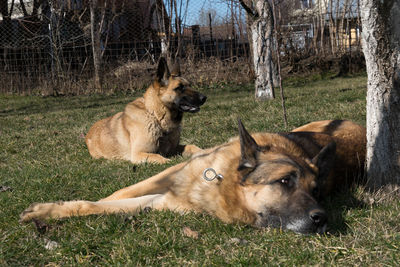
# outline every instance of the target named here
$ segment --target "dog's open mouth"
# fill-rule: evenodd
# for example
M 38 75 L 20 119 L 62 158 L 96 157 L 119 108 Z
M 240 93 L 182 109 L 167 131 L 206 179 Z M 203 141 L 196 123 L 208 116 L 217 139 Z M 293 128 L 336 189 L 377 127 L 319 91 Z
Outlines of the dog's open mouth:
M 200 106 L 204 104 L 207 98 L 207 97 L 199 93 L 192 97 L 188 97 L 186 96 L 181 98 L 176 104 L 178 107 L 179 111 L 184 112 L 195 113 L 199 111 L 200 110 Z
M 188 103 L 181 103 L 179 106 L 179 110 L 183 112 L 187 112 L 194 113 L 199 111 L 200 109 L 200 107 L 193 105 L 192 105 Z

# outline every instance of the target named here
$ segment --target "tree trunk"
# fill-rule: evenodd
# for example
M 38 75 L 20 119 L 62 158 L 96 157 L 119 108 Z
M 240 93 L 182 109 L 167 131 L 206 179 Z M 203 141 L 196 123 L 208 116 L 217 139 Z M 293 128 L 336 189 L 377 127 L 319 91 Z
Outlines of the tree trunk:
M 252 15 L 248 13 L 246 13 L 246 30 L 247 38 L 249 42 L 249 49 L 250 55 L 249 53 L 248 63 L 250 71 L 252 78 L 255 78 L 254 65 L 252 64 L 254 55 L 253 50 L 253 46 L 251 42 L 252 39 L 251 26 L 254 20 Z
M 276 59 L 277 65 L 278 81 L 274 81 L 274 86 L 278 86 L 279 86 L 280 90 L 281 100 L 282 109 L 283 113 L 283 117 L 285 128 L 286 129 L 288 125 L 286 109 L 285 98 L 282 82 L 281 70 L 280 55 L 280 40 L 277 33 L 279 28 L 275 28 L 274 34 L 274 38 L 276 43 Z M 273 19 L 275 27 L 277 27 L 278 23 L 277 24 L 276 8 L 275 3 L 273 0 L 272 3 Z M 279 83 L 276 85 L 275 82 Z
M 152 17 L 154 12 L 155 16 L 156 15 L 158 26 L 160 29 L 161 52 L 161 56 L 168 58 L 169 58 L 169 52 L 170 30 L 170 19 L 163 1 L 161 0 L 156 0 L 155 7 L 156 11 L 152 11 L 150 17 Z
M 7 65 L 8 47 L 10 47 L 12 42 L 12 39 L 11 41 L 13 31 L 11 17 L 11 12 L 9 12 L 8 7 L 8 1 L 6 0 L 0 0 L 0 13 L 2 16 L 2 27 L 0 27 L 0 40 L 1 40 L 4 47 L 2 50 L 3 50 L 3 55 L 1 55 L 4 61 L 5 69 L 7 69 Z M 12 7 L 14 3 L 15 2 L 12 2 Z
M 0 13 L 2 16 L 2 18 L 3 20 L 10 19 L 11 16 L 9 15 L 8 6 L 8 1 L 6 0 L 0 0 Z
M 320 1 L 320 10 L 319 8 L 320 16 L 320 47 L 322 55 L 325 55 L 325 39 L 324 37 L 325 33 L 324 34 L 325 26 L 325 16 L 326 8 L 321 6 L 322 1 L 321 3 Z
M 256 0 L 254 5 L 258 15 L 254 20 L 251 26 L 253 53 L 253 63 L 256 77 L 255 84 L 255 95 L 256 99 L 261 100 L 271 99 L 275 98 L 273 84 L 272 46 L 273 17 L 271 7 L 268 1 L 260 0 Z
M 251 7 L 243 0 L 238 1 L 245 10 L 247 14 L 248 32 L 251 32 L 250 44 L 253 61 L 254 72 L 255 76 L 255 98 L 258 100 L 275 99 L 273 83 L 273 70 L 275 69 L 272 60 L 272 44 L 273 46 L 272 36 L 273 26 L 274 28 L 272 9 L 268 1 L 264 0 L 253 0 Z
M 349 0 L 345 0 L 344 3 L 344 7 L 343 5 L 342 11 L 340 23 L 340 27 L 339 25 L 340 30 L 339 33 L 341 37 L 341 52 L 344 53 L 346 52 L 346 43 L 347 41 L 345 28 L 344 23 L 345 23 L 346 15 L 349 4 Z
M 330 36 L 331 52 L 332 55 L 335 55 L 336 51 L 336 46 L 335 39 L 336 41 L 334 30 L 334 26 L 333 9 L 333 0 L 331 0 L 329 3 L 330 7 L 329 18 L 329 32 Z
M 362 43 L 367 66 L 368 80 L 367 103 L 367 141 L 366 172 L 368 184 L 371 187 L 376 188 L 386 184 L 400 184 L 400 19 L 400 4 L 398 0 L 361 0 L 361 15 L 363 28 L 362 35 L 363 40 Z
M 92 0 L 90 7 L 91 32 L 92 46 L 93 55 L 94 71 L 94 84 L 96 89 L 101 89 L 102 83 L 102 79 L 101 66 L 102 68 L 101 59 L 101 42 L 100 37 L 101 33 L 99 17 L 99 14 L 97 14 L 98 10 L 99 3 L 98 0 Z

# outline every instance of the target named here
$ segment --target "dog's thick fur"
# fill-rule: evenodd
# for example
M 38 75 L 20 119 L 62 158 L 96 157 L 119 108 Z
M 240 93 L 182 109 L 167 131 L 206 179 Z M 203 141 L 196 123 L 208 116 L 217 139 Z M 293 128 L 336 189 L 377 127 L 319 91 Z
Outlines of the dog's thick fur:
M 206 101 L 206 97 L 190 88 L 189 82 L 180 76 L 180 72 L 179 65 L 176 65 L 171 74 L 170 73 L 165 59 L 161 58 L 158 65 L 156 78 L 150 87 L 148 88 L 143 97 L 137 99 L 131 102 L 126 106 L 124 111 L 118 113 L 111 117 L 96 122 L 91 128 L 86 136 L 86 143 L 92 157 L 96 158 L 119 159 L 129 160 L 133 163 L 149 162 L 158 163 L 164 163 L 169 160 L 165 157 L 181 153 L 189 155 L 200 149 L 193 145 L 182 146 L 179 144 L 180 138 L 180 128 L 183 112 L 197 112 L 202 104 Z
M 33 219 L 56 218 L 94 214 L 127 212 L 134 213 L 148 207 L 160 210 L 166 209 L 183 212 L 187 211 L 204 212 L 215 216 L 228 223 L 239 222 L 259 227 L 279 227 L 301 233 L 323 233 L 326 228 L 327 216 L 317 201 L 321 195 L 329 194 L 335 187 L 347 184 L 345 179 L 354 178 L 363 166 L 366 142 L 365 131 L 363 127 L 349 121 L 320 121 L 311 123 L 296 129 L 289 133 L 274 134 L 268 133 L 257 133 L 250 135 L 239 120 L 239 138 L 233 138 L 228 143 L 198 152 L 187 161 L 171 167 L 156 175 L 138 183 L 115 192 L 106 198 L 96 202 L 86 201 L 74 201 L 38 204 L 33 204 L 21 214 L 21 221 L 25 222 Z M 212 168 L 224 178 L 208 181 L 202 176 L 206 168 Z

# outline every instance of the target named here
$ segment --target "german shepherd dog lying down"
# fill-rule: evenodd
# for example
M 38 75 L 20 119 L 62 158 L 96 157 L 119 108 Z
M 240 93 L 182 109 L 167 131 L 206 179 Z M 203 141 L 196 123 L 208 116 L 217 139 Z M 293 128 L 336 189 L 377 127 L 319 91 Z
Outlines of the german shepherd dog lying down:
M 184 112 L 194 113 L 200 111 L 200 106 L 204 104 L 206 100 L 206 96 L 192 89 L 188 81 L 181 76 L 179 64 L 175 64 L 171 74 L 165 58 L 160 58 L 155 79 L 146 91 L 143 97 L 138 98 L 128 104 L 123 111 L 105 119 L 96 122 L 91 128 L 86 136 L 86 143 L 91 156 L 95 158 L 118 159 L 130 160 L 133 163 L 141 163 L 145 162 L 158 163 L 164 163 L 168 161 L 167 157 L 182 153 L 189 156 L 200 149 L 194 145 L 180 145 L 181 122 Z
M 313 233 L 324 233 L 327 225 L 327 215 L 318 202 L 320 197 L 328 194 L 338 187 L 347 185 L 363 167 L 366 143 L 366 133 L 363 127 L 349 121 L 319 121 L 308 124 L 287 133 L 257 133 L 250 135 L 239 119 L 239 138 L 233 138 L 227 143 L 197 152 L 188 161 L 178 164 L 134 185 L 122 189 L 105 198 L 95 202 L 89 201 L 73 201 L 37 204 L 33 204 L 21 214 L 21 222 L 27 222 L 34 219 L 61 218 L 94 214 L 127 213 L 136 213 L 145 208 L 183 212 L 191 211 L 207 213 L 218 218 L 227 223 L 243 223 L 258 227 L 278 227 L 304 234 Z

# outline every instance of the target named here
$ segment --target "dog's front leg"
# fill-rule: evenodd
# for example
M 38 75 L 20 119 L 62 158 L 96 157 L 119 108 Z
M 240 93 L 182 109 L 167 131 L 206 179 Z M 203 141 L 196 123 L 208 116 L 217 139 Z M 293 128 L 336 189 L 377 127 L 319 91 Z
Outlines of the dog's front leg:
M 138 183 L 125 188 L 119 190 L 115 192 L 111 195 L 105 198 L 99 201 L 106 201 L 137 197 L 152 194 L 162 194 L 166 193 L 169 189 L 174 184 L 176 175 L 183 169 L 187 162 L 184 162 L 173 166 L 165 170 L 158 174 L 144 180 Z
M 37 203 L 33 204 L 20 215 L 21 222 L 27 222 L 36 219 L 46 219 L 53 218 L 55 219 L 76 216 L 84 216 L 94 214 L 130 213 L 136 213 L 145 208 L 164 209 L 165 196 L 162 194 L 155 194 L 153 195 L 149 195 L 136 198 L 132 198 L 120 200 L 96 202 L 86 201 L 78 200 L 80 201 L 74 201 L 51 203 Z
M 142 152 L 135 152 L 135 153 L 131 155 L 131 162 L 136 164 L 139 163 L 144 163 L 146 162 L 151 163 L 155 163 L 162 164 L 166 163 L 171 160 L 169 159 L 168 159 L 158 154 Z
M 147 152 L 145 151 L 155 151 L 156 149 L 153 143 L 155 142 L 153 139 L 146 136 L 139 135 L 135 137 L 132 133 L 130 139 L 130 161 L 135 164 L 148 162 L 153 163 L 164 164 L 170 160 L 158 154 Z

